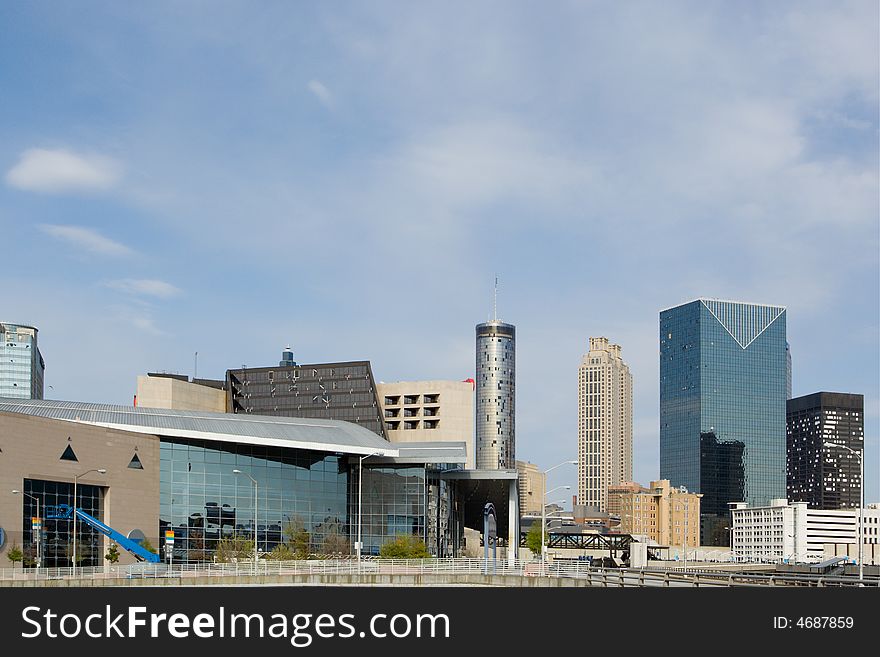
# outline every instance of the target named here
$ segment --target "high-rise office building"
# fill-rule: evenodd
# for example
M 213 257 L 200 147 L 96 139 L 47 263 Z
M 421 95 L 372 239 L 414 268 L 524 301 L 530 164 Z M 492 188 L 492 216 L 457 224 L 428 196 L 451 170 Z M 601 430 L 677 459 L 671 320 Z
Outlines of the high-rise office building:
M 476 326 L 476 396 L 475 429 L 476 465 L 478 469 L 503 469 L 512 470 L 516 468 L 515 451 L 515 326 L 494 319 Z
M 621 357 L 621 347 L 604 337 L 591 338 L 589 342 L 589 352 L 583 357 L 579 368 L 578 451 L 578 502 L 603 512 L 608 512 L 608 488 L 632 480 L 632 377 L 628 367 Z
M 786 428 L 785 423 L 788 369 L 786 334 L 786 312 L 784 307 L 707 299 L 700 299 L 660 312 L 660 477 L 701 495 L 701 541 L 708 545 L 728 544 L 727 530 L 730 526 L 729 502 L 745 502 L 750 506 L 762 506 L 785 496 Z
M 37 328 L 30 326 L 0 322 L 0 397 L 32 399 L 43 399 L 44 391 L 44 376 L 45 364 L 37 344 Z
M 849 451 L 862 452 L 864 445 L 864 397 L 860 394 L 819 392 L 788 400 L 787 405 L 787 499 L 792 502 L 806 502 L 809 508 L 829 510 L 860 507 L 861 499 L 861 465 L 858 456 Z M 827 441 L 841 447 L 825 447 Z

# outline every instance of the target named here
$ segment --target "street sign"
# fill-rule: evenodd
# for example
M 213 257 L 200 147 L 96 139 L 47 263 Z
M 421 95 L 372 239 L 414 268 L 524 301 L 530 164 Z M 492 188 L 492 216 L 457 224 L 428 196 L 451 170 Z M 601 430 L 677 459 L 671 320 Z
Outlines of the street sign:
M 171 530 L 169 530 L 165 532 L 165 541 L 167 545 L 173 545 L 174 541 L 174 532 Z

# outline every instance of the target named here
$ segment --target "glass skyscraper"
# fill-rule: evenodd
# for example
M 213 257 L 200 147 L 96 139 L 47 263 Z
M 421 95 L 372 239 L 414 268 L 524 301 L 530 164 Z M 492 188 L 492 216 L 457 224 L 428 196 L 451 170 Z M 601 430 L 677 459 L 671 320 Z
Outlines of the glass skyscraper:
M 36 327 L 0 322 L 0 397 L 32 399 L 43 399 L 45 364 L 37 345 L 37 331 Z
M 745 502 L 752 506 L 767 505 L 771 499 L 786 497 L 786 405 L 789 369 L 786 336 L 786 310 L 782 307 L 709 299 L 701 299 L 660 312 L 660 476 L 675 486 L 684 486 L 691 492 L 701 493 L 701 543 L 712 545 L 728 544 L 729 502 Z
M 505 469 L 512 470 L 516 468 L 515 449 L 515 326 L 494 319 L 476 326 L 476 385 L 475 440 L 476 468 L 481 469 Z

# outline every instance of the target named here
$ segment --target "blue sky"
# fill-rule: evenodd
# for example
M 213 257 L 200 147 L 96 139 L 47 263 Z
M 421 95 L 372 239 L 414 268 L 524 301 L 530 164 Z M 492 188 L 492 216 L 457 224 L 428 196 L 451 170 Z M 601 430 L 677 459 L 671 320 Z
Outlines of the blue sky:
M 271 365 L 289 342 L 301 362 L 370 358 L 379 380 L 471 377 L 473 372 L 473 326 L 491 313 L 493 275 L 500 274 L 499 316 L 518 327 L 517 454 L 546 467 L 576 456 L 577 368 L 590 336 L 604 335 L 621 345 L 634 376 L 635 478 L 644 483 L 658 476 L 658 310 L 703 296 L 786 305 L 796 395 L 825 390 L 865 393 L 868 499 L 878 501 L 880 278 L 878 214 L 878 8 L 876 2 L 568 2 L 306 3 L 262 2 L 0 3 L 0 219 L 3 278 L 0 319 L 38 325 L 51 398 L 130 403 L 138 373 L 161 370 L 192 374 L 194 352 L 199 351 L 199 376 L 220 378 L 227 367 Z M 559 468 L 551 482 L 575 484 L 574 469 Z

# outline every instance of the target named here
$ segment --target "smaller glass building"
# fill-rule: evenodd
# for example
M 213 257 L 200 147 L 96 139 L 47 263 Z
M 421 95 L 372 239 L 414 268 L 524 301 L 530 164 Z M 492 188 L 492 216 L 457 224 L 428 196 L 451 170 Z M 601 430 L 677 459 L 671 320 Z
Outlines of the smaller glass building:
M 30 399 L 43 399 L 45 364 L 37 344 L 37 331 L 36 327 L 0 322 L 0 397 Z

